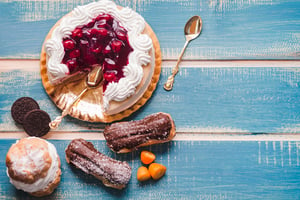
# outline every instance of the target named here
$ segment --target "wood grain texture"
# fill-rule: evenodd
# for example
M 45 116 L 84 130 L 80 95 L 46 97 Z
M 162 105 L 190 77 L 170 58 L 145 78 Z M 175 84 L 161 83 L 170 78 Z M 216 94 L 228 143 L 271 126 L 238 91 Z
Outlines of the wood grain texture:
M 190 0 L 192 1 L 178 0 L 173 1 L 159 0 L 126 1 L 117 0 L 116 3 L 122 6 L 127 6 L 135 10 L 142 15 L 145 19 L 152 27 L 156 33 L 160 42 L 164 59 L 176 59 L 180 52 L 184 44 L 183 28 L 186 21 L 193 15 L 200 15 L 203 20 L 203 31 L 199 38 L 195 40 L 190 44 L 183 59 L 300 59 L 300 2 L 295 0 L 243 0 L 239 1 L 223 0 Z M 77 6 L 89 3 L 91 0 L 72 0 L 56 1 L 52 0 L 40 1 L 23 0 L 19 1 L 10 0 L 0 1 L 0 26 L 3 27 L 0 32 L 0 58 L 39 58 L 41 50 L 42 43 L 48 32 L 57 20 Z
M 127 188 L 121 191 L 104 187 L 101 182 L 68 165 L 64 158 L 64 150 L 70 141 L 66 140 L 49 140 L 55 145 L 62 160 L 62 177 L 60 185 L 52 195 L 44 199 L 157 199 L 215 199 L 219 200 L 234 199 L 298 199 L 300 195 L 299 150 L 300 142 L 288 141 L 286 142 L 258 141 L 176 141 L 169 143 L 152 146 L 144 149 L 153 151 L 157 155 L 156 162 L 163 164 L 167 167 L 167 173 L 161 180 L 139 183 L 136 179 L 136 174 L 137 168 L 142 165 L 139 159 L 140 151 L 121 155 L 117 155 L 111 152 L 106 146 L 105 141 L 92 141 L 96 148 L 101 152 L 111 157 L 121 160 L 128 161 L 133 171 L 132 177 Z M 5 154 L 10 146 L 16 140 L 0 140 L 0 151 L 3 152 L 0 156 L 0 198 L 4 200 L 9 199 L 33 199 L 25 193 L 17 190 L 10 184 L 5 171 Z
M 218 62 L 213 62 L 212 66 L 207 65 L 203 66 L 196 62 L 183 62 L 180 72 L 176 78 L 173 91 L 169 92 L 164 91 L 163 84 L 171 72 L 171 68 L 175 62 L 163 62 L 162 73 L 157 88 L 152 97 L 141 109 L 125 120 L 141 119 L 147 115 L 157 112 L 163 112 L 170 113 L 174 120 L 179 132 L 194 132 L 249 133 L 300 133 L 299 114 L 300 107 L 299 86 L 300 75 L 299 66 L 293 67 L 281 67 L 280 61 L 277 68 L 273 64 L 269 67 L 259 67 L 259 64 L 249 64 L 245 67 L 218 67 Z M 38 62 L 29 61 L 25 62 L 19 61 L 7 61 L 0 71 L 0 131 L 22 131 L 22 127 L 15 124 L 11 118 L 10 107 L 17 98 L 24 96 L 30 96 L 37 100 L 41 108 L 49 113 L 52 119 L 59 115 L 61 111 L 57 109 L 46 94 L 42 85 L 39 70 Z M 80 121 L 67 116 L 57 131 L 64 131 L 68 132 L 77 131 L 101 131 L 105 125 L 101 123 L 89 123 Z M 238 61 L 231 65 L 238 66 Z M 288 66 L 287 62 L 283 62 L 285 66 Z
M 143 108 L 125 120 L 133 120 L 140 119 L 155 112 L 166 112 L 171 114 L 176 124 L 178 133 L 172 142 L 143 148 L 133 153 L 118 155 L 108 149 L 101 133 L 106 124 L 85 122 L 66 116 L 58 130 L 51 132 L 44 137 L 56 146 L 62 161 L 62 182 L 53 194 L 43 199 L 187 199 L 207 199 L 211 200 L 240 199 L 300 199 L 300 173 L 299 168 L 300 134 L 299 112 L 300 108 L 299 83 L 300 77 L 300 1 L 294 0 L 115 0 L 117 4 L 129 7 L 141 14 L 154 30 L 160 42 L 163 59 L 162 73 L 157 88 L 153 96 Z M 42 86 L 39 68 L 39 59 L 43 41 L 51 27 L 63 16 L 79 5 L 87 4 L 93 0 L 47 0 L 43 1 L 23 0 L 0 0 L 0 92 L 0 199 L 35 199 L 14 188 L 6 175 L 5 159 L 6 153 L 15 140 L 27 136 L 20 125 L 14 123 L 11 117 L 10 110 L 12 104 L 18 97 L 29 96 L 37 100 L 41 108 L 50 114 L 52 120 L 61 113 L 50 100 Z M 127 188 L 121 191 L 107 188 L 99 181 L 68 165 L 65 160 L 64 151 L 70 140 L 81 136 L 91 141 L 100 152 L 119 160 L 128 161 L 133 170 L 132 178 Z M 169 76 L 184 43 L 183 28 L 186 20 L 193 15 L 200 15 L 204 22 L 202 34 L 189 45 L 184 57 L 180 71 L 176 78 L 173 92 L 163 91 L 163 84 Z M 142 149 L 153 151 L 157 156 L 156 162 L 164 164 L 167 168 L 167 173 L 161 180 L 139 183 L 136 179 L 136 171 L 141 164 L 139 155 Z M 9 60 L 20 57 L 25 60 Z

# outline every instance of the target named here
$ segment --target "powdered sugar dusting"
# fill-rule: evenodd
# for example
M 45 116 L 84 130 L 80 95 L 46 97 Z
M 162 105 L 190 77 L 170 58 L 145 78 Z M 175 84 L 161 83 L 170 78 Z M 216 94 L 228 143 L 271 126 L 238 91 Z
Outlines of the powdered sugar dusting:
M 131 168 L 127 162 L 121 161 L 116 160 L 105 155 L 101 153 L 95 149 L 92 143 L 88 142 L 83 139 L 74 139 L 69 145 L 66 150 L 66 156 L 71 163 L 86 173 L 90 174 L 101 180 L 102 180 L 103 184 L 107 186 L 116 188 L 120 189 L 124 187 L 129 181 L 131 177 Z

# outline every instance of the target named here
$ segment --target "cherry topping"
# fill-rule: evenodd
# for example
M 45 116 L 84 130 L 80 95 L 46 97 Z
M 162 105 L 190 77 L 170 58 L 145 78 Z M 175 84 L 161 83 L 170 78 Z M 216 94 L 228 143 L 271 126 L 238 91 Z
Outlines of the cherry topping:
M 122 42 L 119 40 L 113 40 L 111 44 L 111 47 L 114 52 L 119 52 L 120 51 L 122 46 Z
M 103 76 L 104 78 L 107 82 L 114 82 L 116 78 L 116 77 L 115 73 L 111 72 L 106 72 L 106 74 L 105 72 Z
M 116 35 L 114 31 L 108 31 L 108 36 L 112 38 L 116 38 Z
M 80 57 L 80 50 L 78 49 L 74 49 L 76 50 L 71 51 L 69 55 L 70 58 L 76 58 Z
M 126 34 L 127 33 L 121 30 L 117 30 L 116 33 L 117 38 L 123 41 L 125 41 L 127 37 Z
M 106 70 L 112 70 L 116 69 L 117 66 L 116 65 L 115 61 L 113 61 L 113 60 L 109 58 L 105 58 L 104 61 L 103 66 L 105 71 Z
M 98 30 L 96 29 L 91 29 L 87 30 L 88 37 L 89 36 L 94 36 L 98 34 Z
M 72 37 L 75 38 L 82 38 L 83 36 L 82 29 L 78 28 L 75 28 L 73 32 L 72 33 Z
M 91 52 L 93 52 L 92 49 L 88 49 L 90 50 L 86 52 L 84 52 L 83 58 L 85 62 L 85 64 L 90 66 L 96 64 L 97 64 L 97 59 L 93 53 Z
M 107 45 L 103 51 L 104 54 L 107 54 L 111 53 L 111 49 L 110 45 Z
M 75 48 L 75 44 L 73 40 L 69 39 L 67 39 L 63 41 L 63 45 L 65 49 L 70 50 L 74 49 Z
M 92 49 L 92 53 L 93 52 L 97 54 L 102 52 L 102 48 L 101 47 L 97 47 L 97 48 Z
M 82 26 L 79 26 L 72 31 L 71 35 L 63 39 L 63 43 L 65 54 L 62 63 L 66 64 L 71 74 L 80 71 L 91 70 L 93 64 L 98 64 L 103 65 L 104 75 L 105 82 L 104 80 L 103 90 L 105 91 L 107 84 L 111 82 L 117 82 L 124 76 L 123 69 L 128 63 L 128 54 L 133 51 L 128 41 L 127 30 L 122 27 L 110 14 L 101 14 L 88 23 Z
M 109 26 L 107 20 L 106 19 L 102 19 L 97 22 L 97 27 L 100 28 L 104 28 L 108 26 Z
M 74 72 L 78 65 L 77 66 L 77 61 L 74 59 L 70 60 L 68 60 L 66 64 L 69 69 L 70 73 Z
M 86 27 L 88 28 L 92 28 L 95 24 L 95 20 L 93 20 L 87 24 Z
M 99 35 L 103 36 L 107 36 L 108 32 L 107 29 L 103 28 L 100 28 L 98 31 Z
M 80 39 L 80 43 L 81 47 L 88 46 L 89 42 L 86 40 L 82 39 L 81 41 Z
M 103 15 L 99 15 L 97 18 L 96 16 L 96 21 L 100 21 L 102 19 L 106 19 L 104 20 L 108 21 L 112 20 L 112 17 L 110 15 L 106 14 L 101 14 Z

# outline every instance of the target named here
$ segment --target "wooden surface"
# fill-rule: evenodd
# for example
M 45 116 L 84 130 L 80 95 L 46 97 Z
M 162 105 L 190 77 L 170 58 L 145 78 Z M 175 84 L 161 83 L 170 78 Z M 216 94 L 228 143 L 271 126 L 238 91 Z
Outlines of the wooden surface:
M 180 51 L 184 44 L 183 27 L 188 18 L 196 14 L 201 16 L 204 24 L 202 33 L 200 38 L 192 42 L 185 55 L 186 59 L 295 59 L 299 59 L 300 53 L 300 24 L 299 20 L 300 16 L 300 2 L 296 0 L 187 0 L 175 0 L 171 1 L 161 0 L 144 0 L 140 1 L 132 0 L 118 0 L 117 3 L 123 6 L 129 6 L 141 14 L 152 27 L 156 33 L 161 45 L 163 55 L 165 59 L 176 59 Z M 0 1 L 0 9 L 1 27 L 6 27 L 1 29 L 0 38 L 1 44 L 0 57 L 5 58 L 39 58 L 42 43 L 49 30 L 56 22 L 60 18 L 69 12 L 78 5 L 85 4 L 92 1 L 86 0 L 65 0 L 62 2 L 55 0 L 38 1 L 26 0 L 13 1 L 13 0 Z
M 300 187 L 299 183 L 300 179 L 299 162 L 299 141 L 220 141 L 216 142 L 206 141 L 174 141 L 164 145 L 155 145 L 150 148 L 157 156 L 156 161 L 167 166 L 167 172 L 164 178 L 156 182 L 152 181 L 144 183 L 139 183 L 136 179 L 136 174 L 134 173 L 130 182 L 125 190 L 118 191 L 104 187 L 99 181 L 69 166 L 64 159 L 62 162 L 62 182 L 54 193 L 46 199 L 152 199 L 267 199 L 298 199 Z M 1 155 L 0 168 L 1 175 L 0 184 L 1 194 L 0 198 L 9 199 L 24 196 L 22 199 L 31 199 L 24 193 L 20 191 L 16 191 L 10 183 L 6 180 L 4 159 L 6 155 Z M 123 155 L 115 155 L 105 147 L 105 141 L 92 141 L 100 151 L 112 157 L 122 160 L 127 160 L 135 173 L 141 164 L 139 158 L 140 151 Z M 68 141 L 62 140 L 52 140 L 53 144 L 57 147 L 61 158 L 64 158 L 64 147 L 68 145 Z M 0 150 L 5 151 L 15 140 L 0 140 Z
M 177 129 L 175 140 L 169 143 L 143 148 L 157 153 L 157 162 L 167 165 L 167 173 L 160 181 L 150 181 L 142 185 L 136 179 L 136 170 L 141 164 L 138 158 L 140 151 L 122 155 L 113 154 L 106 146 L 102 131 L 106 124 L 100 123 L 89 123 L 66 117 L 58 129 L 47 134 L 45 138 L 56 146 L 62 161 L 62 180 L 56 191 L 45 199 L 210 199 L 300 199 L 299 135 L 300 131 L 300 95 L 299 91 L 300 71 L 300 0 L 253 0 L 249 1 L 211 0 L 172 1 L 158 0 L 153 1 L 119 0 L 118 4 L 130 7 L 140 13 L 151 26 L 159 39 L 163 55 L 162 72 L 158 86 L 153 96 L 143 108 L 125 120 L 134 120 L 142 118 L 149 114 L 160 111 L 170 113 L 174 119 Z M 15 124 L 11 117 L 10 107 L 18 97 L 29 96 L 37 100 L 43 110 L 47 111 L 53 119 L 61 113 L 51 101 L 42 87 L 38 61 L 42 44 L 47 33 L 56 21 L 75 7 L 92 1 L 67 0 L 63 1 L 49 0 L 43 1 L 19 0 L 5 0 L 0 2 L 0 139 L 0 199 L 33 199 L 28 195 L 17 190 L 10 184 L 6 175 L 5 156 L 10 146 L 17 139 L 26 136 L 21 126 Z M 128 161 L 133 169 L 133 175 L 127 188 L 121 191 L 106 188 L 98 181 L 69 166 L 64 159 L 64 151 L 71 139 L 80 137 L 92 141 L 100 151 L 116 159 Z M 194 14 L 201 15 L 204 25 L 200 37 L 190 43 L 184 57 L 180 71 L 175 80 L 174 91 L 165 92 L 162 87 L 173 67 L 184 43 L 183 28 L 186 20 Z

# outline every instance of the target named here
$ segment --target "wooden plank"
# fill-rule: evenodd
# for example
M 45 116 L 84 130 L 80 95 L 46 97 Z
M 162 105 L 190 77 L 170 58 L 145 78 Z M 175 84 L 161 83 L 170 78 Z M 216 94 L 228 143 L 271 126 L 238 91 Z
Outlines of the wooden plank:
M 300 71 L 298 62 L 272 62 L 268 64 L 262 61 L 262 67 L 256 62 L 247 64 L 243 61 L 240 67 L 223 67 L 224 63 L 218 67 L 218 62 L 213 62 L 210 66 L 208 61 L 203 65 L 199 62 L 183 62 L 180 72 L 177 76 L 173 91 L 167 92 L 163 90 L 163 84 L 174 66 L 174 62 L 163 62 L 163 69 L 157 89 L 153 96 L 143 108 L 125 120 L 133 120 L 140 119 L 150 114 L 160 111 L 170 113 L 174 119 L 179 132 L 189 132 L 206 133 L 210 132 L 229 133 L 299 133 L 299 111 L 300 107 L 299 89 Z M 10 107 L 17 98 L 24 96 L 30 96 L 38 101 L 41 108 L 49 113 L 52 120 L 62 112 L 53 105 L 42 87 L 39 71 L 38 61 L 5 61 L 2 69 L 0 61 L 0 131 L 21 131 L 22 127 L 15 124 L 10 116 Z M 102 130 L 105 124 L 99 123 L 87 123 L 66 116 L 58 130 L 67 132 L 88 130 L 97 132 Z M 239 62 L 229 62 L 228 66 L 239 66 Z M 180 108 L 185 112 L 178 112 Z
M 171 1 L 161 0 L 151 1 L 147 0 L 141 1 L 122 1 L 118 0 L 117 3 L 123 6 L 127 6 L 135 10 L 142 15 L 155 31 L 161 44 L 163 59 L 176 59 L 184 43 L 183 28 L 186 21 L 193 15 L 200 15 L 203 19 L 203 31 L 200 37 L 191 43 L 185 55 L 185 59 L 300 59 L 300 45 L 299 41 L 300 37 L 300 2 L 293 0 L 262 0 L 248 1 L 192 0 L 188 1 L 180 0 Z M 3 27 L 0 32 L 0 58 L 38 58 L 40 54 L 42 44 L 47 33 L 56 21 L 75 7 L 92 1 L 89 0 L 73 0 L 55 1 L 51 0 L 41 1 L 22 0 L 18 1 L 8 0 L 0 1 L 0 26 Z
M 295 141 L 300 142 L 300 134 L 282 134 L 278 133 L 274 134 L 260 134 L 244 133 L 246 134 L 238 133 L 233 134 L 221 133 L 206 133 L 200 132 L 202 133 L 196 132 L 191 133 L 189 132 L 182 132 L 176 131 L 176 136 L 171 140 L 176 141 L 268 141 L 272 142 L 277 141 Z M 78 138 L 83 137 L 87 140 L 105 140 L 104 136 L 102 132 L 90 131 L 86 130 L 83 135 L 83 132 L 78 132 L 58 131 L 60 132 L 52 131 L 41 138 L 49 140 L 70 140 Z M 3 132 L 0 135 L 0 139 L 18 139 L 28 137 L 28 135 L 23 131 L 18 131 L 14 132 Z
M 97 180 L 68 165 L 65 160 L 64 151 L 70 140 L 50 140 L 56 147 L 61 158 L 62 164 L 62 180 L 59 186 L 53 194 L 43 199 L 96 199 L 100 198 L 107 199 L 298 199 L 300 195 L 299 150 L 299 141 L 175 141 L 164 144 L 152 146 L 144 149 L 153 151 L 157 155 L 156 162 L 164 164 L 167 168 L 167 173 L 160 181 L 151 181 L 144 183 L 139 183 L 136 179 L 136 173 L 137 169 L 141 164 L 139 157 L 140 151 L 121 155 L 116 155 L 109 150 L 103 140 L 92 141 L 99 151 L 111 157 L 121 160 L 128 161 L 133 171 L 132 178 L 127 188 L 121 191 L 110 189 L 105 187 Z M 0 199 L 32 199 L 25 193 L 16 190 L 10 183 L 6 175 L 5 160 L 5 156 L 10 146 L 16 140 L 0 140 Z

